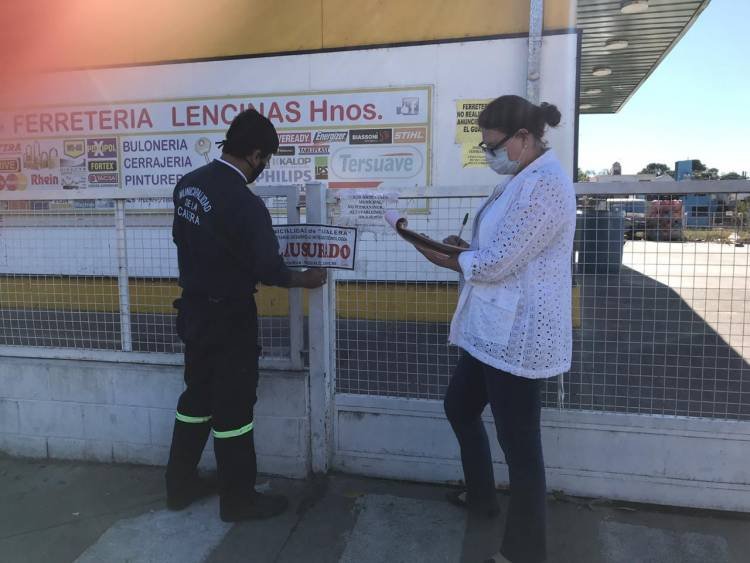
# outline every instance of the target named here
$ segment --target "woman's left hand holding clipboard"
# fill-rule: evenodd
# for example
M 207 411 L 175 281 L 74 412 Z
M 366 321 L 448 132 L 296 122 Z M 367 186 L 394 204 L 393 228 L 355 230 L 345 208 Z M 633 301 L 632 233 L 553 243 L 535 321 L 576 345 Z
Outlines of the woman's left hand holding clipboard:
M 461 273 L 461 269 L 458 260 L 459 252 L 453 253 L 449 255 L 441 253 L 432 249 L 423 247 L 417 244 L 414 244 L 415 249 L 419 252 L 432 263 L 440 267 L 446 268 L 457 272 Z

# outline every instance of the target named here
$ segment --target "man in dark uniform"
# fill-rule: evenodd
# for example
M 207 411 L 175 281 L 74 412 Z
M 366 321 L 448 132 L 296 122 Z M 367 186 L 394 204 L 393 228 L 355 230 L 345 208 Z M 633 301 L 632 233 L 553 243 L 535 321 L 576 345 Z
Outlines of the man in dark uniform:
M 177 310 L 177 332 L 185 344 L 185 390 L 179 398 L 170 455 L 166 473 L 167 506 L 177 511 L 210 492 L 210 486 L 198 476 L 196 468 L 212 428 L 218 473 L 221 519 L 228 522 L 271 517 L 284 511 L 289 503 L 283 496 L 257 493 L 254 488 L 257 470 L 253 434 L 259 357 L 257 312 L 253 294 L 257 283 L 287 287 L 318 288 L 326 282 L 326 270 L 292 271 L 283 263 L 269 213 L 262 200 L 246 187 L 257 178 L 279 146 L 278 136 L 272 123 L 253 109 L 238 114 L 226 134 L 221 157 L 183 177 L 174 189 L 173 238 L 178 250 L 179 280 L 183 295 L 174 303 Z

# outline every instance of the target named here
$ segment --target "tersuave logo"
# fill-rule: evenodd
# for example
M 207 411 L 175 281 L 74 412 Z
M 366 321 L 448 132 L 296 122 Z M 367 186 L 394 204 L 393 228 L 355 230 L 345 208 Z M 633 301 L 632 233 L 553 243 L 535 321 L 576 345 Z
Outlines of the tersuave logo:
M 397 149 L 393 147 L 384 148 L 362 147 L 345 147 L 334 152 L 331 158 L 330 169 L 332 176 L 344 179 L 369 178 L 402 179 L 415 177 L 423 170 L 424 162 L 422 154 L 412 147 L 405 146 Z

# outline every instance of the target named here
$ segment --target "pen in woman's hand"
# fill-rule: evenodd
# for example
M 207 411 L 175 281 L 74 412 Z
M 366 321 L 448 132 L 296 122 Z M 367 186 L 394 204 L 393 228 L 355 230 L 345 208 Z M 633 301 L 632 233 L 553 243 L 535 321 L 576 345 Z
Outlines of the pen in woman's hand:
M 463 221 L 460 229 L 458 233 L 457 238 L 460 240 L 462 233 L 462 232 L 464 228 L 467 223 L 469 217 L 469 213 L 466 213 L 463 219 Z

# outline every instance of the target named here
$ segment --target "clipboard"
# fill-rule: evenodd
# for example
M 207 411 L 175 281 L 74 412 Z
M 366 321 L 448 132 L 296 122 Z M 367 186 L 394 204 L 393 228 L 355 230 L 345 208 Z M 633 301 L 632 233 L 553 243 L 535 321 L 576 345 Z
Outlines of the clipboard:
M 427 236 L 408 229 L 408 222 L 406 218 L 397 211 L 391 210 L 385 213 L 384 217 L 387 223 L 405 240 L 411 244 L 432 250 L 448 256 L 468 250 L 467 248 L 443 243 L 435 240 Z

